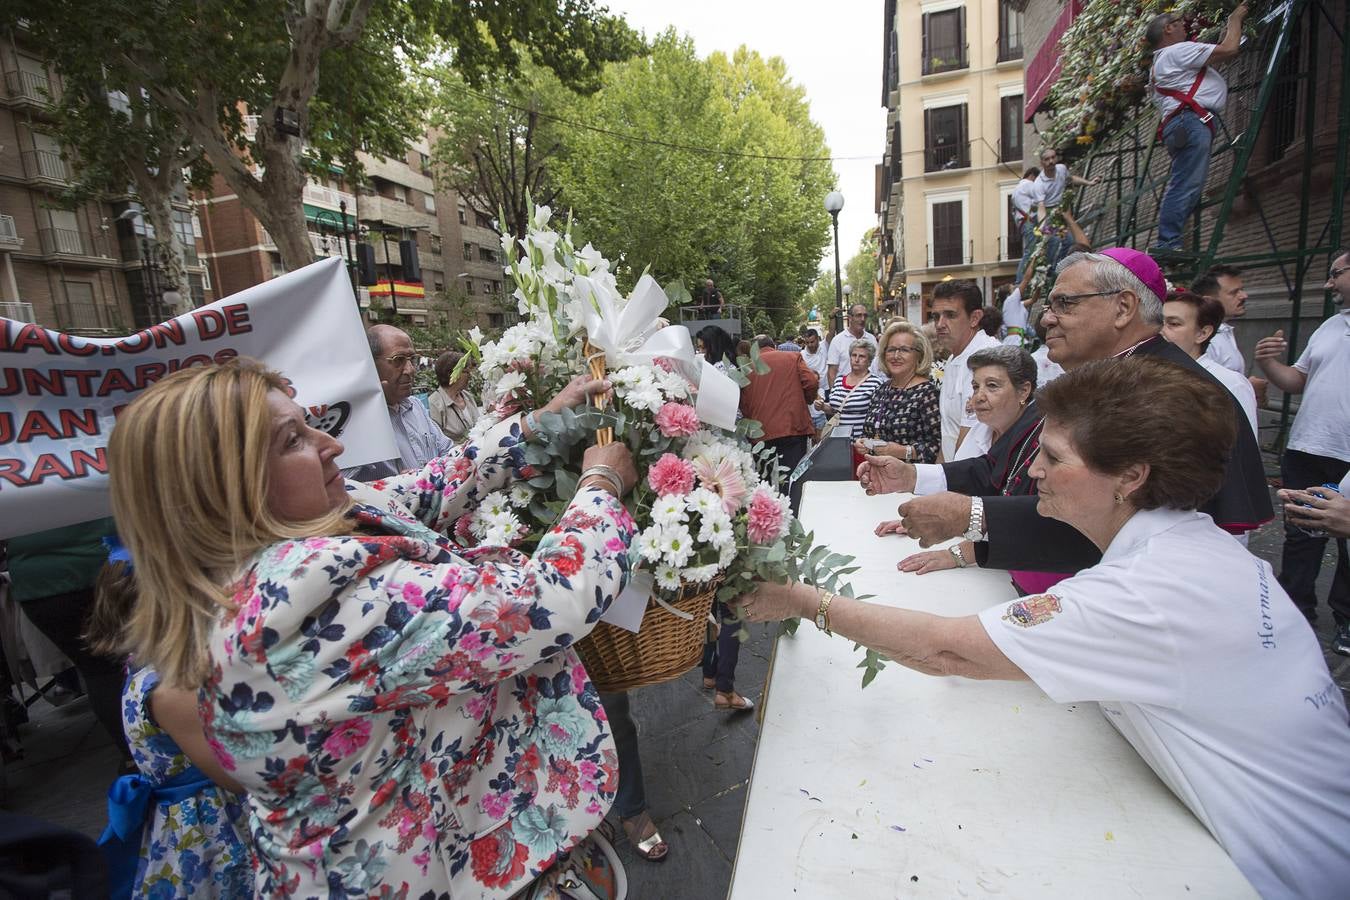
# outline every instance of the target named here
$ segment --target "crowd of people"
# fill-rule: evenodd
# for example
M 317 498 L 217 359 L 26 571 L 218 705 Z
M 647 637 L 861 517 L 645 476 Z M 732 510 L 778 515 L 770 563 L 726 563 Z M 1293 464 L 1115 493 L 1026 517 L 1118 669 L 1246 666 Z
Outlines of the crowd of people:
M 453 526 L 483 496 L 534 474 L 523 453 L 539 413 L 578 406 L 610 385 L 581 376 L 549 402 L 468 439 L 483 411 L 472 395 L 472 366 L 455 350 L 434 359 L 437 388 L 424 398 L 412 394 L 420 354 L 405 331 L 377 324 L 366 335 L 396 438 L 397 458 L 340 471 L 341 442 L 310 426 L 278 373 L 247 359 L 183 371 L 150 387 L 123 412 L 109 447 L 114 518 L 9 541 L 9 573 L 26 611 L 78 666 L 96 714 L 128 758 L 113 789 L 104 844 L 115 896 L 365 896 L 383 891 L 529 897 L 567 877 L 612 884 L 621 867 L 611 845 L 621 830 L 638 856 L 657 863 L 671 852 L 649 812 L 629 694 L 597 692 L 571 647 L 627 583 L 634 524 L 622 502 L 638 478 L 626 444 L 589 447 L 575 495 L 534 554 L 456 544 Z M 875 534 L 910 536 L 924 548 L 894 562 L 907 574 L 975 567 L 1005 569 L 1021 600 L 966 618 L 945 618 L 829 594 L 807 584 L 764 585 L 715 608 L 701 669 L 714 709 L 733 714 L 755 708 L 735 682 L 741 622 L 803 617 L 928 674 L 1031 680 L 1058 702 L 1094 700 L 1266 896 L 1333 896 L 1350 872 L 1350 729 L 1313 632 L 1315 582 L 1328 539 L 1340 547 L 1328 602 L 1336 619 L 1335 652 L 1350 655 L 1350 500 L 1345 491 L 1350 461 L 1350 253 L 1338 253 L 1326 283 L 1343 310 L 1321 325 L 1292 366 L 1282 331 L 1257 342 L 1253 356 L 1265 378 L 1250 377 L 1230 330 L 1247 302 L 1240 270 L 1219 266 L 1178 290 L 1147 253 L 1114 248 L 1068 253 L 1035 320 L 1014 284 L 995 307 L 973 281 L 938 284 L 922 326 L 897 317 L 870 333 L 866 306 L 852 305 L 837 335 L 809 325 L 779 338 L 759 334 L 739 414 L 759 422 L 798 503 L 803 461 L 819 442 L 839 440 L 855 454 L 859 492 L 912 494 Z M 1267 381 L 1303 398 L 1282 459 L 1285 542 L 1278 576 L 1241 543 L 1274 514 L 1256 438 Z M 729 371 L 750 348 L 713 324 L 696 336 L 707 362 Z

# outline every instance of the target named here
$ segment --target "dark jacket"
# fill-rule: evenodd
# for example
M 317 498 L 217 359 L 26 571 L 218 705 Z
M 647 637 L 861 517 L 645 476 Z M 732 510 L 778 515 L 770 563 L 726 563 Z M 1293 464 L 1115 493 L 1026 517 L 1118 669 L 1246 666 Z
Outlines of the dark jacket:
M 976 543 L 976 557 L 981 567 L 1059 572 L 1076 572 L 1100 562 L 1100 551 L 1071 525 L 1038 515 L 1036 496 L 1008 497 L 989 497 L 984 501 L 985 521 L 989 541 Z M 1258 445 L 1251 429 L 1238 427 L 1235 441 L 1219 491 L 1199 511 L 1209 514 L 1219 526 L 1235 534 L 1250 530 L 1271 520 L 1274 515 Z M 1173 363 L 1216 384 L 1221 384 L 1191 357 L 1157 335 L 1134 348 L 1130 354 L 1150 355 Z M 1246 418 L 1236 398 L 1229 393 L 1237 423 Z
M 1035 494 L 1035 481 L 1025 474 L 1038 447 L 1042 418 L 1033 398 L 1017 420 L 990 448 L 985 455 L 943 464 L 948 489 L 969 496 L 1002 496 L 1010 475 L 1015 483 L 1006 491 L 1011 496 Z

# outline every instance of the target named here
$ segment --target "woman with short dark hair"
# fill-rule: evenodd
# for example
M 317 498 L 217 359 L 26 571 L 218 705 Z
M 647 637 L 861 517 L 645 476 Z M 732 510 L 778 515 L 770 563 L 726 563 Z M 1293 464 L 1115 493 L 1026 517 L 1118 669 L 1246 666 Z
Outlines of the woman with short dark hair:
M 1217 491 L 1237 433 L 1234 407 L 1221 386 L 1164 360 L 1139 356 L 1087 363 L 1042 389 L 1037 399 L 1045 417 L 1039 452 L 1029 472 L 1039 483 L 1039 512 L 1076 527 L 1102 550 L 1102 561 L 1044 592 L 956 619 L 832 595 L 809 585 L 761 583 L 742 601 L 742 612 L 752 622 L 802 616 L 921 672 L 981 679 L 1032 680 L 1057 703 L 1099 702 L 1108 720 L 1210 831 L 1262 897 L 1341 897 L 1350 876 L 1350 734 L 1342 692 L 1331 677 L 1318 641 L 1265 562 L 1252 556 L 1197 508 Z M 874 491 L 894 487 L 865 470 Z
M 434 370 L 439 388 L 428 397 L 429 416 L 446 435 L 457 443 L 462 443 L 467 439 L 469 431 L 481 416 L 480 408 L 466 389 L 470 380 L 471 370 L 467 364 L 461 364 L 464 353 L 451 350 L 440 354 L 435 363 Z

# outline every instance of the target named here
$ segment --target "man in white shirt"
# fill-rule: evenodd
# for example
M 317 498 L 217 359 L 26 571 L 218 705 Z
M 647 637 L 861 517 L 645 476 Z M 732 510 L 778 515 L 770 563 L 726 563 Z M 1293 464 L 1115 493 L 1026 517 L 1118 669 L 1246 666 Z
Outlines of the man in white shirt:
M 859 302 L 848 308 L 846 328 L 834 337 L 828 348 L 826 382 L 822 392 L 828 395 L 829 387 L 833 386 L 835 379 L 841 368 L 845 369 L 849 368 L 849 353 L 854 341 L 861 340 L 870 343 L 875 350 L 877 346 L 877 338 L 866 330 L 867 307 Z M 871 371 L 879 371 L 875 351 Z
M 379 324 L 367 329 L 368 341 L 387 404 L 399 457 L 342 470 L 344 476 L 357 481 L 368 482 L 390 477 L 406 470 L 419 468 L 432 459 L 448 454 L 455 445 L 434 422 L 425 406 L 411 395 L 417 357 L 409 335 L 394 326 Z
M 1178 251 L 1185 221 L 1194 210 L 1204 186 L 1214 131 L 1217 127 L 1216 116 L 1226 105 L 1228 88 L 1223 77 L 1211 67 L 1238 56 L 1243 21 L 1248 9 L 1244 2 L 1229 16 L 1222 40 L 1218 45 L 1188 41 L 1183 16 L 1167 12 L 1154 17 L 1146 27 L 1145 38 L 1154 51 L 1151 78 L 1154 100 L 1162 117 L 1159 133 L 1171 159 L 1171 174 L 1159 209 L 1157 251 Z
M 1020 347 L 1029 342 L 1028 332 L 1029 322 L 1029 309 L 1035 298 L 1023 296 L 1025 286 L 1031 275 L 1027 275 L 1016 285 L 1005 285 L 999 288 L 999 294 L 1003 300 L 1000 305 L 1003 322 L 1003 344 Z
M 1041 168 L 1034 187 L 1039 215 L 1038 225 L 1045 225 L 1054 209 L 1061 205 L 1066 187 L 1070 183 L 1082 186 L 1092 186 L 1100 183 L 1100 178 L 1086 179 L 1070 173 L 1068 167 L 1059 161 L 1057 149 L 1047 147 L 1042 149 L 1040 156 Z M 1046 264 L 1053 269 L 1072 246 L 1071 242 L 1056 235 L 1049 235 L 1046 239 L 1047 243 Z
M 1191 290 L 1197 295 L 1213 298 L 1223 305 L 1226 318 L 1210 342 L 1204 357 L 1246 378 L 1246 363 L 1235 337 L 1233 322 L 1245 316 L 1248 296 L 1244 289 L 1242 270 L 1234 266 L 1222 264 L 1213 266 L 1193 282 Z M 1248 379 L 1258 405 L 1264 406 L 1266 399 L 1267 380 L 1254 376 Z
M 1350 307 L 1350 248 L 1339 250 L 1332 264 L 1325 288 L 1333 294 L 1342 310 L 1315 330 L 1301 355 L 1292 366 L 1282 363 L 1289 349 L 1282 330 L 1257 342 L 1254 353 L 1257 363 L 1280 391 L 1303 395 L 1281 462 L 1283 488 L 1296 490 L 1340 481 L 1350 464 Z M 1286 520 L 1279 581 L 1306 617 L 1315 621 L 1317 600 L 1315 586 L 1327 540 L 1326 534 L 1312 535 Z M 1345 540 L 1338 540 L 1338 558 L 1328 597 L 1337 627 L 1332 650 L 1350 657 L 1350 560 Z
M 1021 230 L 1022 244 L 1022 253 L 1015 278 L 1019 284 L 1022 280 L 1024 271 L 1034 251 L 1037 237 L 1035 209 L 1041 201 L 1041 196 L 1037 186 L 1037 179 L 1040 173 L 1039 169 L 1032 167 L 1027 169 L 1011 194 L 1011 200 L 1014 210 L 1014 224 Z
M 971 280 L 941 282 L 935 287 L 930 309 L 930 317 L 934 324 L 939 345 L 949 350 L 952 355 L 946 364 L 940 390 L 940 406 L 943 460 L 955 460 L 958 446 L 970 428 L 979 421 L 967 408 L 973 389 L 970 372 L 966 362 L 970 355 L 979 350 L 1000 345 L 998 339 L 985 333 L 980 326 L 983 315 L 983 296 L 978 286 Z
M 814 328 L 809 328 L 805 331 L 804 344 L 801 355 L 808 368 L 817 374 L 820 380 L 820 388 L 817 395 L 823 397 L 827 390 L 830 383 L 826 380 L 828 375 L 827 362 L 827 354 L 821 343 L 819 332 Z M 815 409 L 814 404 L 809 404 L 813 423 L 818 430 L 825 425 L 826 418 L 823 412 Z

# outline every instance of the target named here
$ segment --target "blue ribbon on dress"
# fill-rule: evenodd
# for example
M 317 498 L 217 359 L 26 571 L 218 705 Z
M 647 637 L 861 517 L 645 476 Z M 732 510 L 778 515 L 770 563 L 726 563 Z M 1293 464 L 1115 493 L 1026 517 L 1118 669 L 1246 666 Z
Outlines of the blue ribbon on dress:
M 115 900 L 127 900 L 132 896 L 144 830 L 152 804 L 181 802 L 212 786 L 213 782 L 198 767 L 192 766 L 177 775 L 157 784 L 139 774 L 123 775 L 114 781 L 108 791 L 108 809 L 109 823 L 98 842 L 108 866 L 109 896 Z

